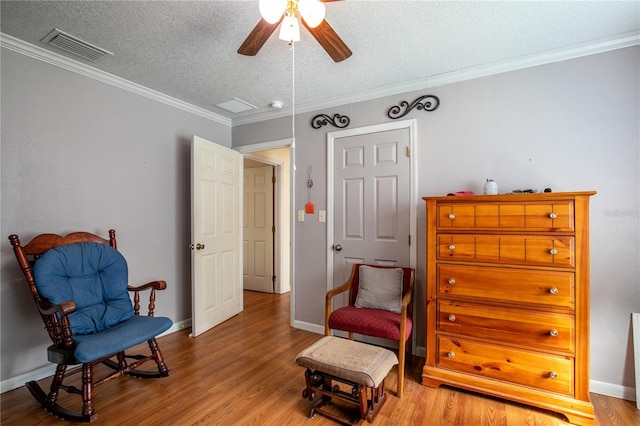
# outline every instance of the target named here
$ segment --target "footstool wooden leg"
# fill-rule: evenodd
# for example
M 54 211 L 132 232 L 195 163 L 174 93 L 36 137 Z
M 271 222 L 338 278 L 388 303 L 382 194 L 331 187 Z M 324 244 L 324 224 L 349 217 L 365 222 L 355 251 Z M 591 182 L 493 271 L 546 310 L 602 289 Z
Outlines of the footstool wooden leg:
M 301 366 L 306 367 L 305 378 L 306 386 L 302 393 L 303 398 L 313 400 L 319 395 L 319 399 L 314 405 L 309 414 L 310 418 L 318 413 L 347 425 L 354 425 L 363 419 L 372 422 L 386 401 L 385 386 L 385 378 L 391 368 L 399 363 L 396 355 L 389 350 L 350 340 L 326 336 L 298 354 L 295 361 Z M 348 419 L 340 416 L 333 410 L 322 409 L 332 401 L 344 402 L 359 411 L 359 417 L 355 419 Z M 351 388 L 350 392 L 340 388 L 344 384 Z M 349 361 L 357 358 L 357 362 Z
M 311 401 L 315 398 L 314 386 L 318 386 L 315 382 L 317 378 L 309 368 L 305 372 L 305 377 L 306 387 L 302 393 L 302 397 Z
M 371 423 L 383 406 L 386 401 L 387 397 L 384 390 L 384 381 L 376 388 L 371 388 L 371 392 L 370 407 L 366 415 L 366 417 L 362 416 L 370 423 Z
M 359 393 L 360 416 L 363 419 L 367 418 L 369 407 L 367 393 L 368 395 L 368 389 L 367 387 L 363 387 Z
M 313 406 L 308 416 L 309 420 L 315 416 L 316 412 L 325 415 L 323 411 L 323 410 L 320 409 L 331 401 L 331 398 L 323 395 L 316 402 Z

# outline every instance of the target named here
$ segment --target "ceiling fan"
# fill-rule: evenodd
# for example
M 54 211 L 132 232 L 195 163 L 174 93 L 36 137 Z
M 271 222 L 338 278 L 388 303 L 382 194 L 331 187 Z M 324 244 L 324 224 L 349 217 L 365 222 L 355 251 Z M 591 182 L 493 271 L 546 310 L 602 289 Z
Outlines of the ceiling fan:
M 321 3 L 335 0 L 259 0 L 259 6 L 262 17 L 238 50 L 239 55 L 255 56 L 277 27 L 282 23 L 279 38 L 288 41 L 299 41 L 300 37 L 299 33 L 298 14 L 300 15 L 302 23 L 335 62 L 343 61 L 352 55 L 351 51 L 324 18 L 325 6 Z

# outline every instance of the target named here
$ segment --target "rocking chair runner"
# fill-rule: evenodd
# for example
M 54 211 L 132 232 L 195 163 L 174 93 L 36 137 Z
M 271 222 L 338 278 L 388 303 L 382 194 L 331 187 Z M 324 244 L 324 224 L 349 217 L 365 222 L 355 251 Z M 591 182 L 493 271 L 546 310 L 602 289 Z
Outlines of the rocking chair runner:
M 110 229 L 108 241 L 91 233 L 75 232 L 63 237 L 53 234 L 41 234 L 23 246 L 16 234 L 8 237 L 53 344 L 48 349 L 48 360 L 58 365 L 47 395 L 36 381 L 26 382 L 26 387 L 44 409 L 63 419 L 73 421 L 94 421 L 98 417 L 93 404 L 93 388 L 123 374 L 143 378 L 169 376 L 169 371 L 154 337 L 172 327 L 170 318 L 154 317 L 156 290 L 166 289 L 165 281 L 155 281 L 136 287 L 128 286 L 128 273 L 126 261 L 117 250 L 115 231 Z M 82 412 L 73 411 L 57 404 L 60 389 L 70 393 L 82 395 Z M 146 341 L 152 353 L 145 355 L 126 355 L 124 351 Z M 97 381 L 93 376 L 93 366 L 102 363 L 115 371 Z M 150 290 L 148 316 L 140 316 L 140 293 L 144 290 Z M 66 378 L 81 371 L 82 389 L 63 383 Z M 149 359 L 157 363 L 157 371 L 144 371 L 137 369 Z M 133 307 L 128 292 L 134 292 Z M 67 371 L 68 365 L 79 365 Z

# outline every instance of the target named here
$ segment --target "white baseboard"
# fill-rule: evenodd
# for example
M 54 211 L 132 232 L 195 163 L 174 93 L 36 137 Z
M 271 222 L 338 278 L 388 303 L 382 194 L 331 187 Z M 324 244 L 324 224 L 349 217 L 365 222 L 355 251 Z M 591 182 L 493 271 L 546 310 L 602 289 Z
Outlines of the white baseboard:
M 306 322 L 298 321 L 299 320 L 294 320 L 290 323 L 293 328 L 300 329 L 306 331 L 312 332 L 318 334 L 324 335 L 324 326 Z
M 631 387 L 627 387 L 620 385 L 613 384 L 599 381 L 591 380 L 590 383 L 590 392 L 617 398 L 630 401 L 636 401 L 636 395 L 635 388 Z
M 34 380 L 40 380 L 55 374 L 56 365 L 50 363 L 37 369 L 26 372 L 0 381 L 0 393 L 2 393 L 21 387 L 27 382 Z
M 167 330 L 159 335 L 157 337 L 161 337 L 181 330 L 192 326 L 192 322 L 191 318 L 189 318 L 182 321 L 176 323 L 174 322 L 172 326 Z

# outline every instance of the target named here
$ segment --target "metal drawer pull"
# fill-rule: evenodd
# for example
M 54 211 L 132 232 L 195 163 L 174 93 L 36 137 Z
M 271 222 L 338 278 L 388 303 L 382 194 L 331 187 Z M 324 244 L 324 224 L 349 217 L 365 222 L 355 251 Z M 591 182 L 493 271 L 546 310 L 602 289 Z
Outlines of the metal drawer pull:
M 554 287 L 550 289 L 549 288 L 549 293 L 554 294 L 554 295 L 558 293 L 558 289 Z
M 452 220 L 455 219 L 455 214 L 451 213 L 448 215 L 448 218 Z
M 454 358 L 455 357 L 455 353 L 454 352 L 450 352 L 446 355 L 450 358 Z
M 448 281 L 448 284 L 453 285 L 455 284 L 456 280 L 454 278 L 450 278 Z
M 451 321 L 455 321 L 456 319 L 455 315 L 451 314 L 448 317 L 449 320 Z
M 558 331 L 555 329 L 553 329 L 549 331 L 550 336 L 555 337 L 559 336 L 558 335 Z
M 549 214 L 549 218 L 553 219 L 557 218 L 557 214 L 553 212 Z
M 554 248 L 550 250 L 550 254 L 552 255 L 556 255 L 558 252 L 558 250 Z
M 449 250 L 453 250 L 455 249 L 455 245 L 451 244 L 453 245 L 450 245 L 448 246 Z
M 553 379 L 557 378 L 558 374 L 556 373 L 558 372 L 552 371 L 549 373 L 549 377 Z

